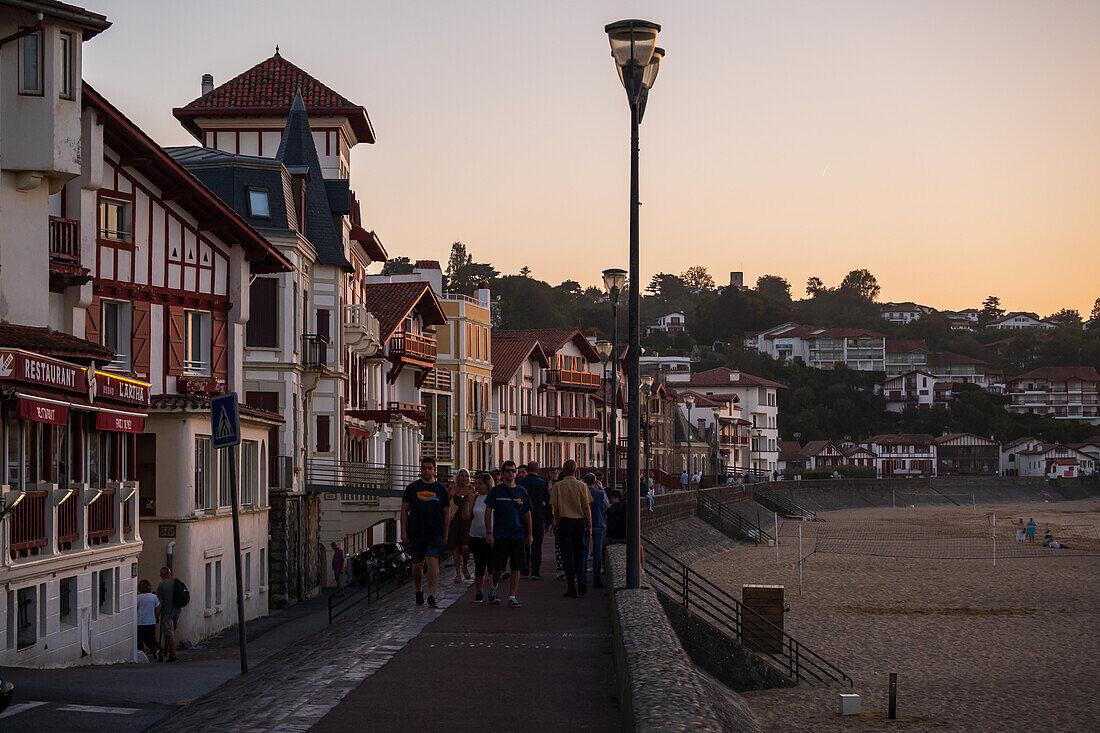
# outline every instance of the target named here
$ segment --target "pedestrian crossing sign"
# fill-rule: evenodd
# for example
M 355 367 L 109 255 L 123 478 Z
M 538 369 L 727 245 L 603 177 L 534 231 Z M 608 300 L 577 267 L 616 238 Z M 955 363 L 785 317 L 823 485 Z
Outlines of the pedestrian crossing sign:
M 241 441 L 237 393 L 229 393 L 211 399 L 212 439 L 212 444 L 215 449 L 239 445 Z

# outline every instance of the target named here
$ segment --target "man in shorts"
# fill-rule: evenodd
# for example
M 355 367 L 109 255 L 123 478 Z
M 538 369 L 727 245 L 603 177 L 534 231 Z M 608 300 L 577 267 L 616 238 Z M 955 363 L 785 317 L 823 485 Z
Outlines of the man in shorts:
M 420 463 L 420 478 L 407 486 L 402 497 L 401 512 L 402 540 L 406 545 L 413 564 L 412 571 L 415 588 L 415 601 L 417 605 L 424 605 L 423 580 L 425 560 L 427 565 L 428 585 L 427 605 L 435 609 L 438 605 L 435 597 L 439 576 L 439 563 L 447 535 L 450 500 L 446 487 L 436 480 L 436 463 L 433 458 L 423 457 Z
M 506 566 L 511 565 L 511 573 L 509 579 L 509 607 L 516 608 L 522 607 L 517 597 L 521 569 L 525 568 L 525 550 L 533 541 L 530 497 L 524 488 L 516 484 L 517 468 L 514 461 L 508 459 L 502 466 L 502 483 L 493 487 L 486 500 L 485 521 L 487 534 L 486 539 L 492 547 L 493 557 L 493 585 L 489 594 L 490 604 L 500 604 L 497 587 Z
M 161 581 L 158 585 L 156 593 L 160 601 L 160 615 L 161 637 L 166 639 L 166 646 L 169 653 L 168 662 L 178 662 L 175 634 L 181 610 L 175 606 L 175 592 L 176 580 L 173 576 L 170 568 L 163 566 L 160 570 Z

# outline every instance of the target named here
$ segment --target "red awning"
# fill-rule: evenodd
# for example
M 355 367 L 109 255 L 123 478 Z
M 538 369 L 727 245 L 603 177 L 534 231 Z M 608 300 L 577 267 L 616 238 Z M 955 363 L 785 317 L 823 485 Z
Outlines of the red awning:
M 101 409 L 97 415 L 96 426 L 98 430 L 133 433 L 143 433 L 145 416 L 133 413 L 118 412 Z
M 19 396 L 16 414 L 18 418 L 54 425 L 63 426 L 67 424 L 69 407 L 69 403 L 56 400 L 41 399 Z

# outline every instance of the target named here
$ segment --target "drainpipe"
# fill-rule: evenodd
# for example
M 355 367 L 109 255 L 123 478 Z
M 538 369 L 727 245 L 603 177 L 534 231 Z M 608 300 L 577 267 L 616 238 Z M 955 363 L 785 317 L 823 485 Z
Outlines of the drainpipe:
M 173 561 L 175 541 L 168 542 L 167 549 L 166 566 L 171 570 L 173 570 Z

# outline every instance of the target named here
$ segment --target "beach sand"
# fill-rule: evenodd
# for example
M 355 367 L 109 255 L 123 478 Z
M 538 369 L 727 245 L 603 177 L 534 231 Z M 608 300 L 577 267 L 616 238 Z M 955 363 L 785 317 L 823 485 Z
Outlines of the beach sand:
M 853 677 L 855 689 L 808 687 L 742 693 L 763 726 L 769 731 L 900 730 L 998 731 L 1002 730 L 1089 731 L 1100 729 L 1097 698 L 1100 686 L 1100 556 L 1071 556 L 1044 549 L 1035 557 L 987 559 L 930 559 L 813 552 L 818 528 L 859 527 L 875 535 L 875 552 L 891 547 L 889 528 L 935 527 L 949 535 L 954 525 L 963 533 L 997 512 L 999 548 L 1008 555 L 999 528 L 1020 516 L 1056 527 L 1085 527 L 1092 533 L 1100 522 L 1100 499 L 1073 502 L 969 507 L 850 510 L 823 514 L 826 523 L 803 522 L 803 592 L 799 596 L 797 522 L 782 523 L 778 566 L 774 547 L 741 545 L 693 562 L 693 568 L 739 597 L 743 583 L 783 584 L 789 609 L 784 630 Z M 860 716 L 838 716 L 838 693 L 852 690 L 862 696 Z M 898 720 L 887 720 L 889 672 L 898 672 Z M 912 541 L 899 540 L 899 552 Z

